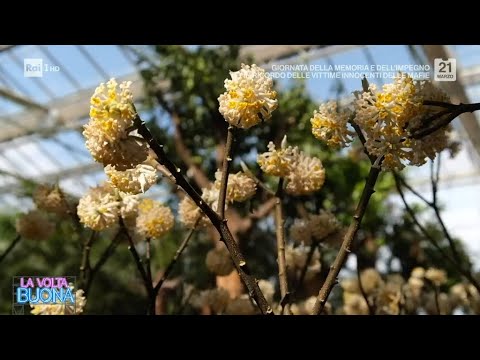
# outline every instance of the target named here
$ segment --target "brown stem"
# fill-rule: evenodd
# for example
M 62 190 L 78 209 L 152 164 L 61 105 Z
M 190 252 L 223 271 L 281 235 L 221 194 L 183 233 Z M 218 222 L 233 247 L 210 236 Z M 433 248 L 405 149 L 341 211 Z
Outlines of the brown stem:
M 222 220 L 225 219 L 225 204 L 227 196 L 227 190 L 229 173 L 230 165 L 232 161 L 232 151 L 234 140 L 234 130 L 232 126 L 228 126 L 227 137 L 224 154 L 221 183 L 219 193 L 218 205 L 218 209 L 219 215 Z
M 152 283 L 151 264 L 151 240 L 150 238 L 146 238 L 146 268 L 147 278 L 150 283 Z
M 471 104 L 464 104 L 454 105 L 445 111 L 439 112 L 443 115 L 449 115 L 442 119 L 432 126 L 420 129 L 412 133 L 411 137 L 415 139 L 419 139 L 431 134 L 434 132 L 447 125 L 457 117 L 463 113 L 476 111 L 480 110 L 480 103 L 475 103 Z M 435 119 L 438 118 L 438 114 L 434 114 L 431 118 L 425 120 L 425 124 L 431 122 L 431 119 Z
M 288 314 L 290 313 L 289 308 L 289 297 L 287 271 L 287 267 L 285 253 L 285 228 L 284 230 L 285 221 L 282 202 L 283 196 L 283 189 L 284 179 L 280 177 L 278 184 L 277 190 L 275 198 L 276 199 L 275 210 L 276 235 L 277 243 L 277 256 L 280 290 L 281 299 L 280 303 L 282 316 L 285 312 Z
M 82 258 L 80 268 L 80 281 L 82 289 L 87 283 L 90 276 L 91 271 L 90 262 L 90 253 L 91 249 L 96 233 L 93 229 L 90 235 L 83 245 L 82 254 Z
M 187 246 L 195 230 L 195 227 L 199 220 L 198 219 L 194 227 L 187 234 L 187 235 L 178 248 L 174 256 L 171 260 L 164 272 L 161 279 L 157 283 L 154 288 L 154 293 L 156 297 L 158 293 L 166 279 L 167 279 L 173 270 L 175 265 L 180 257 Z
M 15 238 L 10 244 L 0 257 L 0 264 L 6 257 L 14 248 L 19 242 L 21 240 L 21 236 L 18 234 Z
M 146 272 L 141 259 L 136 250 L 135 245 L 124 223 L 122 218 L 120 218 L 120 225 L 128 240 L 129 244 L 128 248 L 132 255 L 135 263 L 140 274 L 146 290 L 148 298 L 148 307 L 147 311 L 149 315 L 155 315 L 155 304 L 153 301 L 153 310 L 152 307 L 152 297 L 153 287 L 151 281 L 149 283 L 147 272 Z
M 434 284 L 433 283 L 434 294 L 434 298 L 437 311 L 437 314 L 440 315 L 441 315 L 441 311 L 439 301 L 439 294 L 438 287 Z
M 209 219 L 220 235 L 221 239 L 225 244 L 231 256 L 235 266 L 242 280 L 247 287 L 249 296 L 254 300 L 263 314 L 273 314 L 273 310 L 266 300 L 256 281 L 255 277 L 251 275 L 244 257 L 240 250 L 227 225 L 211 207 L 203 201 L 200 194 L 194 189 L 181 173 L 181 170 L 169 159 L 164 150 L 162 145 L 155 140 L 143 121 L 136 115 L 135 124 L 138 132 L 147 142 L 156 155 L 160 164 L 165 166 L 175 178 L 177 186 L 180 186 L 190 197 Z
M 121 231 L 118 231 L 108 246 L 104 251 L 97 262 L 90 271 L 90 275 L 87 280 L 84 291 L 86 296 L 87 296 L 92 283 L 95 276 L 98 272 L 103 266 L 106 262 L 113 254 L 121 239 Z
M 383 160 L 383 156 L 378 158 L 371 167 L 359 202 L 351 223 L 345 235 L 344 240 L 334 262 L 331 266 L 326 279 L 319 293 L 312 313 L 316 315 L 320 314 L 323 310 L 329 295 L 333 287 L 337 281 L 337 277 L 347 258 L 351 250 L 352 244 L 359 229 L 370 199 L 372 195 L 375 191 L 374 188 L 380 172 L 381 170 L 381 163 Z
M 432 204 L 432 202 L 431 202 L 424 197 L 412 187 L 407 183 L 403 177 L 398 175 L 398 173 L 394 172 L 394 175 L 402 185 L 415 195 L 420 199 L 426 204 L 429 206 L 433 205 Z
M 436 241 L 432 236 L 426 229 L 418 220 L 414 211 L 407 202 L 403 191 L 400 184 L 400 177 L 398 174 L 394 173 L 395 182 L 397 190 L 401 198 L 405 208 L 410 217 L 420 231 L 430 243 L 439 253 L 443 258 L 451 263 L 458 272 L 462 275 L 480 292 L 480 284 L 473 275 L 470 270 L 466 270 L 454 259 L 447 254 L 444 249 L 439 246 Z
M 437 200 L 438 186 L 439 178 L 441 163 L 441 153 L 439 153 L 437 157 L 437 167 L 435 172 L 434 167 L 434 163 L 435 162 L 431 161 L 430 173 L 432 192 L 432 201 L 429 205 L 434 211 L 436 217 L 448 242 L 450 248 L 454 258 L 459 265 L 462 262 L 461 257 L 455 245 L 455 243 L 448 230 L 441 216 L 440 211 Z

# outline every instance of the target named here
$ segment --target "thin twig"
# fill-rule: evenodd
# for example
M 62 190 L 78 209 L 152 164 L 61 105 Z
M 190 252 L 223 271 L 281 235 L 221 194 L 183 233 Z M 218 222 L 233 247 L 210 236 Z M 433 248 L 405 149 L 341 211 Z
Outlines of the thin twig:
M 433 285 L 434 291 L 434 295 L 435 303 L 438 315 L 441 315 L 441 311 L 439 301 L 439 293 L 438 288 L 434 283 Z
M 83 288 L 88 282 L 88 277 L 89 279 L 91 269 L 90 264 L 90 253 L 93 241 L 94 241 L 96 233 L 93 229 L 87 239 L 84 243 L 83 245 L 82 252 L 82 258 L 80 266 L 80 280 Z
M 449 107 L 447 113 L 450 113 L 431 127 L 423 128 L 413 132 L 411 137 L 415 139 L 419 139 L 431 134 L 441 128 L 447 125 L 452 121 L 458 116 L 464 113 L 468 112 L 472 112 L 480 110 L 480 103 L 475 103 L 471 104 L 458 104 L 460 105 L 449 104 L 453 107 Z M 430 119 L 426 119 L 426 123 L 430 122 L 432 118 L 435 119 L 438 117 L 438 114 L 434 114 Z M 441 111 L 442 115 L 447 115 L 445 111 Z
M 410 217 L 414 223 L 425 237 L 430 243 L 439 253 L 443 258 L 451 263 L 458 272 L 462 275 L 480 292 L 480 284 L 473 275 L 470 270 L 466 270 L 454 259 L 447 254 L 443 248 L 441 248 L 433 237 L 419 221 L 417 218 L 415 213 L 406 200 L 405 196 L 400 184 L 400 178 L 398 174 L 394 173 L 395 182 L 397 190 L 400 196 L 406 210 Z
M 165 166 L 175 178 L 176 184 L 182 188 L 210 220 L 212 224 L 220 235 L 221 239 L 225 244 L 233 260 L 235 266 L 242 280 L 247 287 L 249 296 L 254 300 L 263 314 L 268 314 L 273 315 L 273 311 L 259 287 L 255 278 L 250 273 L 247 263 L 226 223 L 208 204 L 204 202 L 200 195 L 185 178 L 181 173 L 181 170 L 169 159 L 164 150 L 162 145 L 155 140 L 145 124 L 137 114 L 135 124 L 138 132 L 145 140 L 157 156 L 157 160 L 160 164 Z
M 344 240 L 333 264 L 331 265 L 330 270 L 324 283 L 319 293 L 312 313 L 316 315 L 320 314 L 323 310 L 330 292 L 337 281 L 337 277 L 347 258 L 351 250 L 352 244 L 359 229 L 370 199 L 375 190 L 374 189 L 375 185 L 381 170 L 381 164 L 383 160 L 383 156 L 380 156 L 371 167 L 359 202 L 351 223 L 345 235 Z
M 284 179 L 280 177 L 278 184 L 276 195 L 275 214 L 276 233 L 277 245 L 277 256 L 280 290 L 281 299 L 280 303 L 282 316 L 285 312 L 288 314 L 290 313 L 289 308 L 289 296 L 287 271 L 287 267 L 285 253 L 285 232 L 284 225 L 285 221 L 282 202 L 283 196 L 283 189 Z
M 19 242 L 21 240 L 21 236 L 18 234 L 17 234 L 13 241 L 10 244 L 0 257 L 0 264 L 6 257 L 14 248 Z
M 120 218 L 120 225 L 128 240 L 129 244 L 128 248 L 132 255 L 135 263 L 143 281 L 145 289 L 146 289 L 148 298 L 148 312 L 151 316 L 155 314 L 155 303 L 152 310 L 152 304 L 151 302 L 153 289 L 152 283 L 148 281 L 148 276 L 146 272 L 142 261 L 136 250 L 135 245 L 126 227 L 122 218 Z
M 224 154 L 221 183 L 219 192 L 218 207 L 219 216 L 223 221 L 225 218 L 225 204 L 227 196 L 227 190 L 229 173 L 230 165 L 232 161 L 233 153 L 234 133 L 234 129 L 232 126 L 228 126 L 227 137 Z
M 433 210 L 438 221 L 447 240 L 452 253 L 454 258 L 459 265 L 462 261 L 461 257 L 456 247 L 455 243 L 448 230 L 445 224 L 441 215 L 437 200 L 438 186 L 440 172 L 441 162 L 441 152 L 437 157 L 437 167 L 435 172 L 434 167 L 434 161 L 431 161 L 430 174 L 432 190 L 432 197 L 433 199 L 430 206 Z
M 151 241 L 150 237 L 145 239 L 146 243 L 146 268 L 147 278 L 150 284 L 151 283 L 152 283 L 151 263 Z
M 256 185 L 261 187 L 264 190 L 271 196 L 275 196 L 275 192 L 271 189 L 254 174 L 243 161 L 240 162 L 243 172 L 249 176 L 255 181 Z
M 101 255 L 97 262 L 92 268 L 84 289 L 85 295 L 87 296 L 92 283 L 95 276 L 111 256 L 114 252 L 121 240 L 121 231 L 118 231 L 108 246 Z
M 410 185 L 409 185 L 403 177 L 398 175 L 398 173 L 394 172 L 394 176 L 397 176 L 400 183 L 411 192 L 429 206 L 431 206 L 432 202 L 428 200 L 417 191 Z
M 147 238 L 145 239 L 146 243 L 146 265 L 145 263 L 147 280 L 149 285 L 148 289 L 148 296 L 149 300 L 148 305 L 148 313 L 151 315 L 155 315 L 156 305 L 156 293 L 154 292 L 151 268 L 151 238 Z
M 178 248 L 174 256 L 171 260 L 164 272 L 161 279 L 157 283 L 154 288 L 154 292 L 155 296 L 157 295 L 162 286 L 165 281 L 169 276 L 174 268 L 175 265 L 180 257 L 187 246 L 195 231 L 195 228 L 199 220 L 197 220 L 194 227 L 187 234 L 187 235 Z

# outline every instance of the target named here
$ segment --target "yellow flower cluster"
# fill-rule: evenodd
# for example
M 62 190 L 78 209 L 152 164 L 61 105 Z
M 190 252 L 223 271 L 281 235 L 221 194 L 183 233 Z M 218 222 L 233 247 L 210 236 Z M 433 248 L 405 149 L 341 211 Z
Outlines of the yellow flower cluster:
M 225 84 L 226 92 L 219 96 L 219 110 L 227 122 L 236 127 L 246 129 L 258 124 L 271 118 L 272 112 L 278 107 L 277 95 L 273 88 L 273 80 L 266 74 L 265 70 L 255 65 L 248 65 L 242 64 L 240 70 L 235 72 L 230 72 L 231 79 L 225 79 Z
M 358 93 L 355 103 L 355 109 L 356 113 L 354 121 L 360 126 L 366 136 L 366 147 L 369 153 L 376 157 L 384 155 L 382 166 L 383 170 L 400 170 L 407 164 L 419 166 L 425 163 L 427 158 L 433 159 L 437 152 L 441 151 L 448 146 L 448 135 L 449 127 L 440 129 L 432 134 L 420 139 L 414 139 L 409 136 L 423 125 L 422 121 L 434 114 L 434 107 L 422 105 L 425 100 L 448 102 L 448 98 L 444 92 L 436 88 L 429 82 L 414 81 L 409 75 L 399 74 L 393 83 L 384 85 L 380 92 L 375 85 L 370 85 L 369 91 Z M 438 118 L 431 126 L 443 118 Z
M 111 79 L 106 84 L 102 83 L 95 91 L 91 99 L 90 118 L 89 122 L 84 128 L 83 134 L 86 139 L 86 147 L 96 161 L 102 163 L 104 166 L 109 165 L 115 166 L 117 170 L 123 170 L 132 168 L 141 163 L 147 158 L 148 151 L 146 143 L 138 137 L 131 134 L 133 124 L 136 114 L 133 107 L 132 100 L 132 94 L 129 88 L 132 82 L 124 82 L 119 85 L 119 92 L 117 89 L 118 85 L 115 79 Z
M 161 204 L 160 202 L 149 199 L 142 199 L 138 206 L 138 214 L 136 224 L 138 232 L 146 238 L 160 238 L 171 230 L 174 225 L 174 218 L 170 208 Z
M 285 136 L 281 145 L 280 150 L 276 150 L 274 145 L 271 141 L 268 146 L 269 151 L 261 154 L 257 157 L 257 161 L 263 171 L 270 175 L 285 177 L 286 181 L 286 192 L 292 195 L 307 195 L 319 190 L 323 186 L 325 179 L 325 171 L 319 158 L 314 157 L 310 157 L 296 147 L 287 146 L 287 140 Z
M 273 142 L 269 142 L 267 147 L 268 151 L 264 153 L 258 155 L 257 161 L 262 171 L 269 175 L 281 177 L 287 176 L 293 169 L 294 164 L 298 156 L 298 148 L 296 147 L 287 146 L 287 137 L 285 136 L 282 140 L 280 149 L 276 151 L 276 148 Z
M 146 162 L 138 165 L 134 168 L 123 171 L 116 170 L 115 166 L 107 165 L 104 170 L 109 180 L 110 184 L 117 188 L 120 191 L 131 194 L 136 194 L 143 193 L 157 182 L 157 172 L 155 167 Z
M 312 126 L 312 132 L 315 137 L 327 143 L 328 146 L 335 147 L 344 147 L 350 143 L 353 139 L 354 132 L 348 129 L 348 122 L 353 113 L 348 110 L 339 110 L 336 101 L 330 101 L 319 106 L 319 109 L 314 111 L 314 114 L 310 121 Z
M 321 161 L 319 158 L 309 156 L 300 151 L 292 170 L 286 178 L 286 193 L 293 195 L 308 195 L 319 190 L 323 185 L 325 181 L 325 171 Z
M 120 203 L 118 198 L 111 187 L 107 184 L 102 184 L 102 185 L 92 188 L 80 198 L 77 208 L 77 213 L 82 224 L 96 231 L 100 231 L 113 226 L 118 223 L 119 209 Z
M 256 182 L 249 176 L 240 171 L 235 174 L 229 174 L 228 180 L 227 191 L 227 201 L 231 203 L 236 202 L 242 202 L 246 201 L 251 198 L 255 194 L 256 190 Z M 215 176 L 214 188 L 219 192 L 221 185 L 222 171 L 218 170 L 216 171 Z

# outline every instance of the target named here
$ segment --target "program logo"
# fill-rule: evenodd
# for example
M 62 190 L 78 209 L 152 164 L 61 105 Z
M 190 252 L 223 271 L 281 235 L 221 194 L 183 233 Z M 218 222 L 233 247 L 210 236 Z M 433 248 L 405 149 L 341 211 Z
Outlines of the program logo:
M 13 306 L 12 311 L 14 315 L 21 315 L 29 313 L 30 305 L 45 305 L 72 306 L 75 310 L 75 294 L 74 292 L 76 276 L 53 277 L 33 276 L 15 276 L 12 283 L 13 291 Z

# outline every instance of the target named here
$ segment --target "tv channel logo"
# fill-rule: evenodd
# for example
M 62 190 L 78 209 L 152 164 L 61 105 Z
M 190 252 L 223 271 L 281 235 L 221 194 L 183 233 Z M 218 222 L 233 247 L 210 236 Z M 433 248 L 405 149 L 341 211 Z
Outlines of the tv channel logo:
M 24 61 L 24 77 L 43 77 L 43 59 L 39 58 L 25 58 Z

